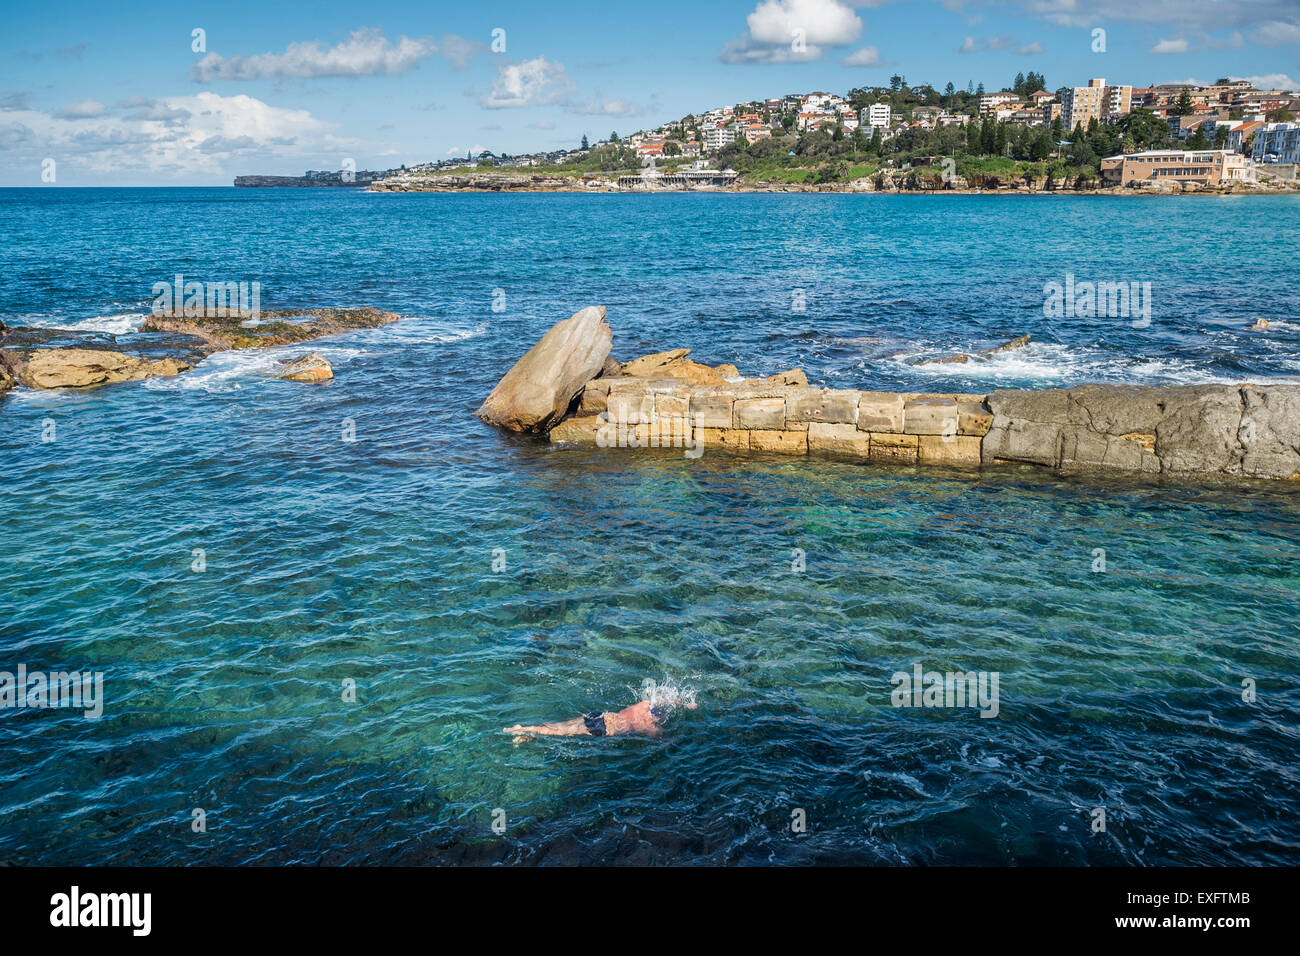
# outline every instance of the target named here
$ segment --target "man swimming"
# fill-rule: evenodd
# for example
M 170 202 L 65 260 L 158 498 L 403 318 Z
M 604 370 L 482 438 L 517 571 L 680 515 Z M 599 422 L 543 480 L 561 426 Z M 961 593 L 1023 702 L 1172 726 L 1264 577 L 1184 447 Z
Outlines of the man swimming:
M 662 725 L 669 715 L 669 708 L 657 707 L 647 700 L 643 700 L 618 712 L 595 712 L 570 720 L 530 726 L 517 725 L 503 729 L 504 733 L 516 734 L 516 742 L 535 735 L 544 736 L 610 736 L 618 734 L 639 733 L 655 737 L 662 735 Z M 696 703 L 689 702 L 682 704 L 689 709 L 695 709 Z

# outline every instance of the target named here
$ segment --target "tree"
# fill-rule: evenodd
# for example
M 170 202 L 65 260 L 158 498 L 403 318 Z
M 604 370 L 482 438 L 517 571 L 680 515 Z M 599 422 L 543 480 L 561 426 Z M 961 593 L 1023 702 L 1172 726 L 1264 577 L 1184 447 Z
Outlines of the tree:
M 1018 72 L 1013 82 L 1012 91 L 1017 94 L 1022 95 L 1026 92 L 1025 88 L 1026 84 L 1026 78 L 1024 72 Z
M 984 83 L 980 82 L 976 89 L 976 95 L 980 96 L 984 95 L 985 91 Z
M 620 142 L 619 136 L 616 131 L 612 131 L 610 135 L 610 142 L 616 144 Z
M 1052 145 L 1047 132 L 1042 129 L 1034 138 L 1030 146 L 1030 159 L 1034 161 L 1044 161 L 1050 157 Z
M 1174 106 L 1169 109 L 1169 114 L 1175 116 L 1183 116 L 1190 115 L 1194 110 L 1194 106 L 1191 95 L 1189 90 L 1184 89 L 1180 94 Z
M 896 74 L 890 77 L 890 88 L 895 92 L 899 92 L 903 82 L 903 76 Z
M 586 134 L 584 134 L 581 141 L 581 150 L 589 150 L 589 143 L 588 138 Z
M 1265 118 L 1267 122 L 1290 122 L 1294 119 L 1294 115 L 1288 110 L 1284 108 L 1277 108 L 1267 112 Z
M 869 146 L 869 152 L 878 156 L 882 155 L 883 151 L 883 141 L 882 132 L 880 127 L 874 127 L 872 137 Z
M 944 93 L 944 105 L 946 106 L 951 105 L 952 98 L 955 94 L 955 89 L 954 84 L 950 81 L 946 85 Z
M 1209 141 L 1206 136 L 1204 130 L 1204 125 L 1200 124 L 1194 131 L 1187 141 L 1187 148 L 1190 150 L 1203 150 L 1209 148 Z
M 1226 148 L 1228 139 L 1228 129 L 1226 125 L 1220 123 L 1216 125 L 1214 140 L 1214 149 L 1222 149 Z

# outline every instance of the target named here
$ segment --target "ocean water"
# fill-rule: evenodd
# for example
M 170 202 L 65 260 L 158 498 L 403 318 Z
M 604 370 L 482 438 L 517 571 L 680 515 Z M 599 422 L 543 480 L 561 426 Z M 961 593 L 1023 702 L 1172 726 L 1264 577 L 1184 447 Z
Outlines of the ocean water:
M 335 363 L 336 379 L 314 387 L 270 378 L 274 360 L 305 347 L 215 355 L 183 377 L 71 393 L 16 390 L 0 401 L 0 669 L 103 671 L 105 711 L 97 721 L 65 709 L 0 709 L 0 862 L 56 864 L 491 863 L 1294 864 L 1300 847 L 1299 495 L 1289 486 L 1086 481 L 1019 468 L 979 473 L 799 460 L 563 449 L 486 428 L 471 413 L 503 372 L 554 322 L 586 304 L 607 304 L 620 359 L 676 346 L 758 376 L 798 365 L 825 386 L 967 391 L 1102 381 L 1164 383 L 1296 380 L 1300 375 L 1300 197 L 918 197 L 813 195 L 527 196 L 374 195 L 344 190 L 0 190 L 7 259 L 0 277 L 0 322 L 85 328 L 129 336 L 150 309 L 152 283 L 187 279 L 260 282 L 262 308 L 368 304 L 402 313 L 399 324 L 313 343 Z M 659 738 L 512 741 L 500 728 L 626 706 L 651 689 L 661 700 L 690 695 Z M 1044 284 L 1066 278 L 1152 283 L 1151 320 L 1045 317 Z M 892 674 L 922 668 L 998 673 L 999 711 L 891 706 Z M 1032 347 L 959 367 L 917 360 L 992 345 L 1027 332 Z

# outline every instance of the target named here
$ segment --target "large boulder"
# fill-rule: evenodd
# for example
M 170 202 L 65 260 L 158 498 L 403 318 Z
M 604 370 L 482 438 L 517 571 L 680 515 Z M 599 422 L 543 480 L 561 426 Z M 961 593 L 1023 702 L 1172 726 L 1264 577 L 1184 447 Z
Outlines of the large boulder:
M 563 417 L 573 400 L 604 367 L 612 345 L 612 331 L 605 318 L 605 306 L 584 308 L 551 328 L 503 377 L 475 414 L 485 422 L 517 432 L 545 433 Z

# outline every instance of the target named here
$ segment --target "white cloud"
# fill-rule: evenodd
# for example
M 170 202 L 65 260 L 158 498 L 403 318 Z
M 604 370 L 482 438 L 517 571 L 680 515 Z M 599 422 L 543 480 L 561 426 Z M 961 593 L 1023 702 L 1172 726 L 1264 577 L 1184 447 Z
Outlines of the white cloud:
M 1073 27 L 1091 27 L 1110 21 L 1138 22 L 1176 25 L 1182 29 L 1221 30 L 1257 26 L 1273 21 L 1300 26 L 1300 13 L 1294 0 L 1235 0 L 1229 3 L 1222 0 L 1178 0 L 1177 4 L 1164 0 L 1055 0 L 1019 0 L 1019 5 L 1029 13 L 1059 25 Z M 984 6 L 1003 5 L 997 0 L 984 0 Z
M 1251 32 L 1251 39 L 1262 45 L 1269 46 L 1300 45 L 1300 17 L 1291 22 L 1275 21 L 1269 21 L 1261 24 Z
M 645 112 L 644 108 L 628 101 L 619 99 L 609 100 L 596 99 L 584 104 L 568 106 L 569 111 L 581 115 L 610 116 L 637 116 Z
M 1021 47 L 1015 51 L 1017 55 L 1040 55 L 1044 53 L 1044 49 L 1040 42 L 1032 42 Z
M 488 108 L 511 108 L 564 102 L 575 89 L 562 64 L 540 56 L 515 64 L 504 64 L 500 66 L 490 94 L 480 98 L 481 104 Z
M 978 40 L 970 36 L 966 36 L 961 46 L 955 49 L 958 54 L 970 54 L 984 52 L 994 52 L 1008 49 L 1016 45 L 1016 40 L 1007 34 L 1002 36 L 982 38 Z M 1036 43 L 1029 46 L 1037 46 Z
M 1150 53 L 1155 54 L 1182 54 L 1189 51 L 1189 42 L 1185 39 L 1179 38 L 1177 39 L 1161 39 L 1151 48 Z
M 421 60 L 433 55 L 438 48 L 431 37 L 413 39 L 403 36 L 393 44 L 375 27 L 355 30 L 348 39 L 331 48 L 322 48 L 317 41 L 291 43 L 284 53 L 271 53 L 225 57 L 215 52 L 208 53 L 190 70 L 190 78 L 196 82 L 209 83 L 219 80 L 248 80 L 294 78 L 346 77 L 403 74 L 416 67 Z
M 878 49 L 873 46 L 868 46 L 853 52 L 841 60 L 842 65 L 848 67 L 870 67 L 882 65 L 882 61 Z
M 766 63 L 803 62 L 820 59 L 826 46 L 836 46 L 854 43 L 861 35 L 864 24 L 851 5 L 843 0 L 762 0 L 746 18 L 747 30 L 738 38 L 728 43 L 719 54 L 719 60 L 730 63 Z
M 1250 82 L 1254 87 L 1264 90 L 1283 90 L 1295 92 L 1300 90 L 1300 81 L 1286 74 L 1276 73 L 1274 74 L 1258 75 L 1242 77 L 1234 76 L 1230 78 L 1235 80 L 1244 79 Z
M 556 124 L 552 121 L 548 120 L 542 120 L 527 124 L 532 128 L 543 130 L 552 130 L 556 128 Z
M 58 118 L 69 119 L 88 119 L 102 116 L 108 110 L 104 103 L 94 99 L 88 99 L 62 107 L 54 113 Z
M 60 180 L 69 179 L 63 170 L 75 170 L 79 178 L 131 182 L 226 180 L 238 173 L 264 171 L 267 165 L 288 159 L 302 162 L 302 168 L 330 165 L 326 157 L 336 156 L 338 163 L 361 144 L 334 136 L 334 125 L 313 117 L 308 111 L 274 107 L 248 95 L 224 96 L 208 91 L 193 95 L 157 99 L 133 98 L 120 103 L 117 110 L 70 119 L 62 110 L 53 114 L 28 109 L 6 113 L 6 122 L 0 123 L 0 163 L 9 168 L 37 167 L 45 155 L 60 161 Z

